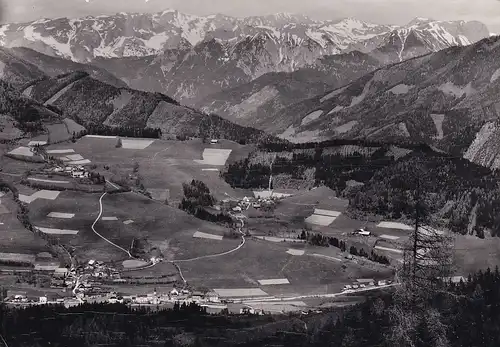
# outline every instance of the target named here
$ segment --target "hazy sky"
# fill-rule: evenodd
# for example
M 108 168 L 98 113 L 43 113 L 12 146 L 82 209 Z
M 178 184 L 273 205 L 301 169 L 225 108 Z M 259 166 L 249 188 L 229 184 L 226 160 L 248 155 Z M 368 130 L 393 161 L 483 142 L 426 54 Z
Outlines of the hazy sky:
M 279 12 L 302 13 L 316 19 L 337 19 L 345 17 L 354 17 L 367 21 L 378 23 L 403 24 L 415 17 L 427 17 L 446 20 L 457 19 L 474 19 L 482 21 L 494 32 L 500 32 L 500 0 L 0 0 L 4 2 L 2 22 L 13 22 L 26 21 L 43 17 L 75 17 L 87 15 L 108 14 L 119 12 L 155 12 L 170 8 L 176 9 L 182 12 L 201 15 L 216 13 L 222 13 L 238 17 Z

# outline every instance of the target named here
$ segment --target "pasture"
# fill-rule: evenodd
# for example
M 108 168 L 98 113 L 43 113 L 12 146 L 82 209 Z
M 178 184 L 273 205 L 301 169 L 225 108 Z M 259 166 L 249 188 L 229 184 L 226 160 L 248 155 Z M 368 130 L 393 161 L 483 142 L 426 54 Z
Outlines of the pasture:
M 0 252 L 7 253 L 22 254 L 29 256 L 42 252 L 48 252 L 49 248 L 45 240 L 35 235 L 24 227 L 17 218 L 18 205 L 14 202 L 11 192 L 1 197 L 2 205 L 11 213 L 2 214 L 0 217 L 2 223 L 0 226 Z
M 335 262 L 321 257 L 309 256 L 297 256 L 288 253 L 289 247 L 287 243 L 275 243 L 249 239 L 241 249 L 236 252 L 217 258 L 213 258 L 179 264 L 186 279 L 191 285 L 232 290 L 239 288 L 260 288 L 269 295 L 327 294 L 340 291 L 343 285 L 351 282 L 351 278 L 361 278 L 365 277 L 384 278 L 391 274 L 391 269 L 375 264 L 369 267 L 364 266 L 352 261 Z M 308 246 L 304 253 L 318 254 L 322 251 L 337 252 L 333 249 Z M 290 283 L 285 285 L 285 279 Z
M 136 162 L 138 166 L 138 175 L 142 178 L 142 182 L 147 190 L 152 194 L 153 198 L 163 202 L 168 199 L 170 203 L 177 205 L 183 197 L 182 184 L 194 179 L 203 180 L 218 199 L 223 199 L 228 196 L 241 197 L 245 196 L 245 192 L 233 189 L 218 176 L 217 172 L 201 170 L 207 169 L 206 165 L 195 162 L 195 160 L 203 160 L 203 154 L 207 145 L 200 140 L 181 141 L 154 140 L 150 145 L 143 149 L 116 148 L 117 138 L 109 138 L 97 136 L 85 136 L 69 147 L 96 166 L 96 170 L 102 173 L 107 177 L 119 180 L 126 180 L 136 184 L 128 178 L 134 174 L 133 170 Z M 230 150 L 229 160 L 239 160 L 249 149 L 231 141 L 222 141 L 211 149 Z M 50 145 L 48 150 L 64 151 L 68 149 L 68 144 L 61 144 Z M 136 141 L 153 141 L 150 139 L 132 139 Z M 122 144 L 129 139 L 121 138 Z M 63 156 L 67 153 L 59 153 Z

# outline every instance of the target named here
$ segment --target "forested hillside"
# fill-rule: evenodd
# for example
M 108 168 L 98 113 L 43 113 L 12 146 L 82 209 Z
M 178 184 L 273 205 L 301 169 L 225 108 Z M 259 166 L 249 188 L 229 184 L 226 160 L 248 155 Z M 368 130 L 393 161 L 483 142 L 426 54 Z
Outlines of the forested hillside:
M 304 182 L 308 182 L 310 186 L 326 185 L 338 194 L 350 200 L 350 212 L 358 216 L 376 216 L 412 222 L 415 204 L 415 195 L 419 192 L 431 223 L 464 234 L 475 234 L 481 237 L 486 233 L 500 236 L 500 189 L 498 185 L 498 174 L 490 169 L 474 164 L 464 159 L 433 151 L 430 147 L 411 144 L 396 146 L 345 140 L 316 144 L 287 145 L 269 144 L 252 153 L 244 160 L 229 164 L 226 171 L 222 174 L 225 180 L 234 187 L 249 188 L 267 188 L 272 172 L 274 188 L 294 188 L 282 185 L 295 183 L 298 188 Z
M 163 94 L 139 91 L 128 88 L 118 88 L 94 79 L 85 72 L 76 72 L 51 78 L 40 79 L 33 82 L 26 92 L 29 96 L 52 107 L 90 129 L 95 129 L 103 126 L 118 128 L 159 129 L 164 137 L 175 137 L 179 138 L 194 137 L 217 137 L 242 142 L 256 142 L 263 138 L 269 137 L 264 132 L 250 128 L 237 125 L 214 115 L 207 115 L 193 109 L 181 105 L 173 99 Z

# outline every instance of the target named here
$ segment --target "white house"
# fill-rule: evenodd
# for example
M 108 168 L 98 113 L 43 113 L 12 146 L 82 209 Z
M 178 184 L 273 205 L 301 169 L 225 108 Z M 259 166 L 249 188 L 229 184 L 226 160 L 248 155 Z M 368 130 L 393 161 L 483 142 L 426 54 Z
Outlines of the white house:
M 42 304 L 47 304 L 48 300 L 46 296 L 42 296 L 40 297 L 39 298 L 39 303 Z
M 211 139 L 210 143 L 212 144 L 216 144 L 219 143 L 218 139 Z
M 174 288 L 170 291 L 170 295 L 177 296 L 179 295 L 179 291 L 175 288 Z

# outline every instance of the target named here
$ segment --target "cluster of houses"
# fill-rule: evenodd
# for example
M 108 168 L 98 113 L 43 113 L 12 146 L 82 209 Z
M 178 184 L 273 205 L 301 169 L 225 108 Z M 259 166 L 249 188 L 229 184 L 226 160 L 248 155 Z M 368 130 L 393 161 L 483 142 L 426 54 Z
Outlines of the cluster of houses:
M 356 282 L 344 286 L 343 291 L 347 291 L 352 290 L 361 289 L 378 286 L 383 286 L 391 284 L 393 282 L 390 280 L 381 280 L 377 281 L 373 279 L 357 279 Z
M 64 166 L 66 167 L 60 166 L 55 166 L 52 170 L 53 172 L 60 173 L 64 173 L 69 175 L 74 178 L 88 178 L 90 177 L 90 173 L 82 166 L 78 165 L 79 166 Z
M 256 208 L 254 209 L 259 209 L 265 206 L 269 206 L 274 204 L 276 202 L 270 198 L 257 198 L 245 197 L 240 200 L 236 200 L 228 199 L 222 200 L 222 207 L 230 210 L 234 212 L 240 213 L 243 211 L 247 210 L 251 207 Z

